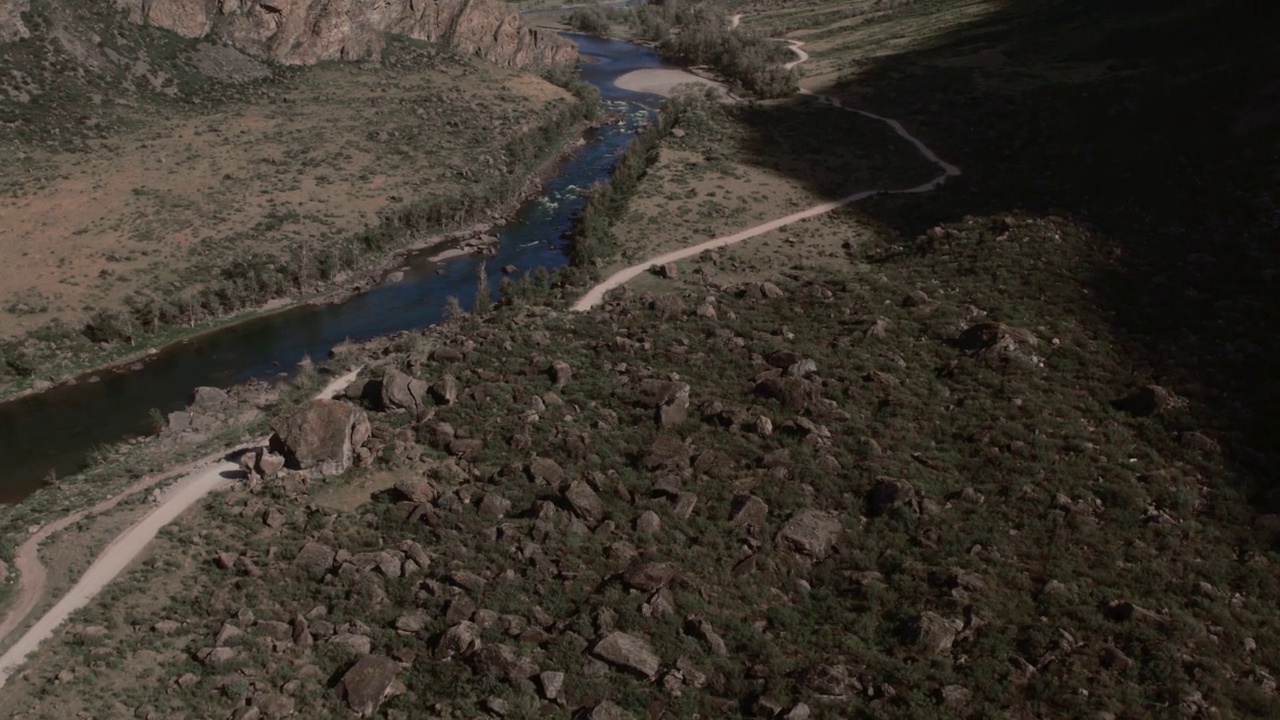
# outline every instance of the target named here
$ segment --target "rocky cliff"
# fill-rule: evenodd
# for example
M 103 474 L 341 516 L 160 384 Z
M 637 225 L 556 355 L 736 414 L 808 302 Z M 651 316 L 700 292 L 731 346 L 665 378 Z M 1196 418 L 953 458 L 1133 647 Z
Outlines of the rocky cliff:
M 458 52 L 477 55 L 502 66 L 526 68 L 570 64 L 577 60 L 575 46 L 549 32 L 523 26 L 518 12 L 499 0 L 115 0 L 134 21 L 158 26 L 188 37 L 210 36 L 225 40 L 249 53 L 287 64 L 310 64 L 330 59 L 359 60 L 378 57 L 383 47 L 383 34 L 391 33 L 448 45 Z M 1 6 L 14 0 L 0 0 Z

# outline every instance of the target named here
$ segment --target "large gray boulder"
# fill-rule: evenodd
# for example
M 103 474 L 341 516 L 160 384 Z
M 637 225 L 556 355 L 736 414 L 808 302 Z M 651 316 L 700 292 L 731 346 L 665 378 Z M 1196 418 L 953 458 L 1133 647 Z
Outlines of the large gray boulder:
M 325 476 L 338 476 L 350 468 L 356 451 L 369 439 L 371 428 L 367 415 L 363 410 L 343 402 L 328 400 L 313 400 L 307 405 L 290 415 L 277 419 L 273 425 L 274 434 L 271 439 L 271 448 L 285 457 L 288 467 Z
M 388 368 L 383 377 L 381 387 L 381 399 L 383 406 L 389 409 L 404 409 L 415 415 L 422 415 L 428 407 L 429 386 L 425 381 L 411 376 L 395 368 Z
M 400 665 L 388 658 L 378 655 L 364 655 L 343 675 L 338 686 L 339 693 L 346 701 L 351 710 L 363 718 L 372 717 L 381 705 L 391 694 Z
M 642 638 L 622 632 L 613 632 L 598 642 L 592 651 L 595 656 L 608 663 L 623 668 L 651 680 L 657 675 L 661 662 L 648 641 Z

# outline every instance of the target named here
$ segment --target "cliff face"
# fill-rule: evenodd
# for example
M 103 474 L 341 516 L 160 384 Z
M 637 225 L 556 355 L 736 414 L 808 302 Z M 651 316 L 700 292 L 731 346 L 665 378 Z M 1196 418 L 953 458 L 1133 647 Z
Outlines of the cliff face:
M 499 0 L 115 0 L 118 6 L 128 11 L 134 21 L 152 24 L 188 37 L 212 36 L 226 40 L 245 52 L 289 64 L 309 64 L 332 59 L 358 60 L 378 57 L 383 45 L 383 33 L 392 33 L 448 45 L 458 52 L 477 55 L 502 66 L 526 68 L 576 63 L 576 47 L 550 32 L 524 27 L 518 12 Z

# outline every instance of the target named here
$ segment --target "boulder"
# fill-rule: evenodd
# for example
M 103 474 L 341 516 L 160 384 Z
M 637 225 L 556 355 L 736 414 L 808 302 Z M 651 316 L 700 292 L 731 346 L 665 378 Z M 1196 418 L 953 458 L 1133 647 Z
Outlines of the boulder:
M 602 500 L 586 482 L 579 480 L 570 484 L 564 493 L 564 497 L 577 515 L 587 522 L 596 523 L 603 517 L 604 507 Z
M 295 557 L 292 566 L 306 576 L 314 580 L 318 580 L 324 577 L 333 565 L 336 554 L 334 550 L 326 545 L 316 542 L 308 542 L 303 546 Z
M 440 494 L 437 488 L 428 480 L 415 478 L 403 478 L 395 482 L 395 489 L 411 502 L 421 504 L 429 504 L 435 502 Z
M 482 672 L 498 676 L 510 683 L 517 683 L 531 678 L 538 673 L 538 668 L 533 662 L 526 658 L 521 657 L 514 647 L 501 643 L 486 646 L 477 654 L 474 665 Z
M 360 717 L 366 718 L 374 715 L 382 703 L 390 697 L 400 665 L 389 658 L 378 655 L 364 655 L 342 676 L 338 686 L 339 695 L 347 702 L 349 708 Z
M 988 361 L 1017 359 L 1037 365 L 1040 360 L 1027 351 L 1036 346 L 1038 341 L 1034 334 L 1027 330 L 996 322 L 986 322 L 973 325 L 960 334 L 953 343 L 956 347 L 978 357 Z
M 403 409 L 416 416 L 423 415 L 428 406 L 427 399 L 429 392 L 429 388 L 426 382 L 405 373 L 396 368 L 388 368 L 383 377 L 381 385 L 381 401 L 384 408 L 391 409 Z
M 688 396 L 690 388 L 687 383 L 648 378 L 641 381 L 638 386 L 637 405 L 648 408 L 658 408 L 671 402 L 681 395 Z
M 1115 403 L 1118 408 L 1137 416 L 1158 416 L 1168 414 L 1188 406 L 1187 400 L 1167 389 L 1157 385 L 1147 385 L 1137 389 L 1127 397 Z
M 731 524 L 737 527 L 754 528 L 763 527 L 767 518 L 769 509 L 767 504 L 757 496 L 749 494 L 742 494 L 734 497 L 731 508 Z
M 818 560 L 823 559 L 837 540 L 841 531 L 841 524 L 837 516 L 833 513 L 807 508 L 796 512 L 781 529 L 777 536 L 777 544 L 799 554 Z
M 911 623 L 909 630 L 909 641 L 919 649 L 922 653 L 932 655 L 940 655 L 949 652 L 958 634 L 963 628 L 963 622 L 956 619 L 949 619 L 932 612 L 924 612 Z
M 289 467 L 326 476 L 340 475 L 352 465 L 356 451 L 369 439 L 371 428 L 365 411 L 347 403 L 329 400 L 314 400 L 291 415 L 279 419 L 273 424 L 272 449 L 284 456 Z
M 651 680 L 656 676 L 661 664 L 660 658 L 656 654 L 647 640 L 625 633 L 616 631 L 609 634 L 595 645 L 592 652 L 595 656 L 611 664 L 625 669 Z
M 541 686 L 544 697 L 548 700 L 555 701 L 560 698 L 564 686 L 565 673 L 557 671 L 545 671 L 539 674 L 538 679 Z
M 601 702 L 589 711 L 585 716 L 587 720 L 635 720 L 635 716 L 619 706 L 606 700 Z
M 675 395 L 659 407 L 657 420 L 660 427 L 664 429 L 668 429 L 680 426 L 686 421 L 690 405 L 689 386 L 684 383 L 680 383 Z
M 536 482 L 543 483 L 553 486 L 557 486 L 564 477 L 564 470 L 557 462 L 549 458 L 535 456 L 529 463 L 529 473 Z
M 905 481 L 891 478 L 880 478 L 868 493 L 866 502 L 868 515 L 872 517 L 882 516 L 895 511 L 904 511 L 912 515 L 918 515 L 920 511 L 920 503 L 916 492 L 912 486 Z
M 226 391 L 214 387 L 202 386 L 195 388 L 189 407 L 192 412 L 207 413 L 219 410 L 228 402 L 229 396 Z
M 448 660 L 456 656 L 467 656 L 478 652 L 482 647 L 480 628 L 475 623 L 468 621 L 463 621 L 449 628 L 442 636 L 435 650 L 434 656 L 438 660 Z
M 646 562 L 631 567 L 624 571 L 621 577 L 622 581 L 627 587 L 645 592 L 653 592 L 669 585 L 679 574 L 678 568 L 674 563 L 666 562 Z
M 797 413 L 804 412 L 817 404 L 821 397 L 820 389 L 816 384 L 800 377 L 787 376 L 785 377 L 769 377 L 758 383 L 755 388 L 755 393 L 760 396 L 776 400 L 786 409 Z
M 440 380 L 431 386 L 430 390 L 437 403 L 444 405 L 451 405 L 456 401 L 460 388 L 458 383 L 454 376 L 446 372 Z
M 286 461 L 283 456 L 263 450 L 261 450 L 255 454 L 255 470 L 262 478 L 272 478 L 284 468 Z
M 572 370 L 570 365 L 563 361 L 555 361 L 552 365 L 549 371 L 555 387 L 562 388 L 566 386 L 571 378 L 572 374 Z

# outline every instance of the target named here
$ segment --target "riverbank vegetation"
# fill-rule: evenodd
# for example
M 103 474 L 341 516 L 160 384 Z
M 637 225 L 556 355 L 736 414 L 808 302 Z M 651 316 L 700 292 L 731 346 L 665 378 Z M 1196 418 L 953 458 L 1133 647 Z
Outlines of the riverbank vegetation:
M 748 93 L 761 98 L 776 98 L 789 96 L 795 92 L 799 74 L 783 66 L 794 57 L 784 45 L 747 27 L 730 28 L 729 17 L 717 3 L 671 0 L 660 4 L 647 4 L 631 7 L 607 8 L 592 6 L 574 9 L 565 20 L 569 25 L 584 32 L 606 35 L 623 26 L 628 36 L 651 43 L 666 57 L 692 64 L 709 66 Z
M 173 140 L 147 129 L 121 130 L 96 148 L 76 156 L 40 154 L 41 170 L 10 182 L 13 208 L 70 198 L 73 183 L 93 181 L 98 204 L 64 216 L 29 218 L 13 212 L 10 241 L 29 242 L 62 227 L 66 232 L 47 249 L 70 253 L 62 260 L 23 255 L 13 265 L 34 270 L 0 279 L 11 290 L 0 348 L 0 381 L 8 392 L 139 351 L 281 298 L 302 297 L 342 282 L 408 244 L 434 234 L 491 220 L 494 213 L 516 201 L 541 165 L 599 112 L 596 90 L 568 72 L 550 76 L 551 83 L 444 54 L 428 44 L 394 39 L 377 71 L 346 64 L 331 64 L 295 73 L 265 100 L 253 99 L 212 111 L 159 116 Z M 119 162 L 137 152 L 137 163 Z

